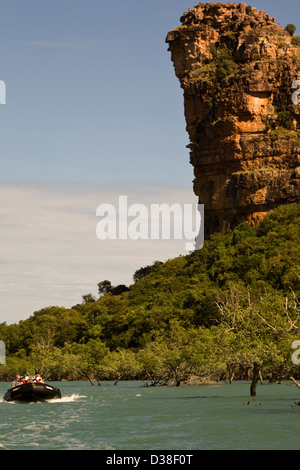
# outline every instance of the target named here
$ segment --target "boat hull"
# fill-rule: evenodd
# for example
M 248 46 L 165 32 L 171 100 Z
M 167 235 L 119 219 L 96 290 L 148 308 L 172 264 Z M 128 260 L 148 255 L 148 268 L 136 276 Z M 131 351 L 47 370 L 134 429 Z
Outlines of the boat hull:
M 33 402 L 36 401 L 44 401 L 55 398 L 61 398 L 61 393 L 59 389 L 48 384 L 34 383 L 29 383 L 25 384 L 19 385 L 7 391 L 4 396 L 4 401 L 12 401 Z

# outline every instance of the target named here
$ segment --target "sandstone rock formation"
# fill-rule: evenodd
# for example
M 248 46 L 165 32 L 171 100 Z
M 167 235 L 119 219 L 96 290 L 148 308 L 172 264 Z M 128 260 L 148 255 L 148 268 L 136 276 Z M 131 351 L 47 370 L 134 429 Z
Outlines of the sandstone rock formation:
M 169 32 L 166 38 L 176 74 L 184 91 L 185 115 L 190 142 L 190 160 L 195 170 L 194 190 L 205 210 L 205 230 L 206 236 L 217 231 L 228 231 L 241 222 L 246 220 L 255 225 L 269 211 L 279 205 L 300 200 L 300 104 L 298 104 L 297 91 L 300 85 L 294 82 L 300 79 L 300 55 L 299 38 L 275 23 L 274 18 L 245 4 L 215 3 L 201 3 L 182 15 L 181 25 Z

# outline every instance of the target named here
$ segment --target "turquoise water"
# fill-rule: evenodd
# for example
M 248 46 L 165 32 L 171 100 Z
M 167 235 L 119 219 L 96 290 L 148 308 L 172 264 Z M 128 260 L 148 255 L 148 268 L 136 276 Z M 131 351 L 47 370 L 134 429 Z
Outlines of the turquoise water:
M 250 382 L 235 382 L 231 385 L 222 383 L 214 386 L 146 387 L 140 382 L 119 382 L 117 386 L 110 382 L 103 382 L 102 386 L 91 386 L 89 382 L 62 382 L 51 384 L 59 387 L 63 395 L 62 399 L 44 403 L 17 404 L 0 401 L 0 449 L 17 450 L 195 450 L 215 450 L 219 449 L 246 450 L 300 450 L 300 406 L 292 407 L 295 401 L 300 401 L 300 390 L 289 382 L 281 384 L 258 384 L 256 400 L 260 402 L 248 405 Z M 0 398 L 9 387 L 8 383 L 0 383 Z

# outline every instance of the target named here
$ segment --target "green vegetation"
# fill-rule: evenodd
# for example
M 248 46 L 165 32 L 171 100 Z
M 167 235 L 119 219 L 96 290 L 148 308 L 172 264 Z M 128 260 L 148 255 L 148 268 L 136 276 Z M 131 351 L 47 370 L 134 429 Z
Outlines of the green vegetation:
M 234 59 L 233 53 L 232 49 L 225 47 L 219 50 L 214 50 L 212 51 L 214 58 L 216 66 L 216 78 L 218 83 L 226 82 L 228 78 L 236 73 L 238 69 L 238 67 Z
M 7 349 L 6 364 L 0 365 L 0 380 L 11 380 L 16 373 L 31 373 L 37 367 L 47 380 L 88 378 L 94 380 L 144 379 L 151 383 L 174 383 L 178 385 L 195 377 L 199 380 L 244 379 L 259 369 L 264 377 L 274 380 L 296 374 L 298 369 L 291 360 L 293 340 L 300 340 L 300 306 L 299 302 L 300 284 L 300 204 L 292 204 L 274 209 L 255 229 L 243 222 L 230 235 L 215 234 L 206 242 L 201 250 L 140 269 L 134 274 L 134 283 L 128 288 L 121 286 L 114 287 L 106 280 L 98 283 L 100 298 L 96 299 L 90 294 L 83 296 L 83 302 L 69 309 L 54 306 L 44 308 L 17 324 L 0 324 L 0 339 L 5 342 Z
M 284 128 L 287 129 L 291 129 L 292 123 L 292 115 L 290 111 L 288 110 L 277 111 L 275 107 L 275 111 L 277 115 L 278 121 L 277 121 L 279 126 Z
M 294 34 L 296 30 L 296 26 L 293 24 L 288 24 L 285 28 L 286 32 L 287 31 L 292 37 L 293 35 Z
M 293 143 L 295 147 L 299 147 L 300 145 L 300 133 L 296 131 L 289 130 L 284 127 L 279 126 L 275 129 L 273 129 L 269 132 L 272 137 L 276 137 L 280 136 L 286 138 L 288 141 Z
M 235 33 L 227 33 L 222 36 L 223 40 L 226 44 L 217 49 L 213 46 L 211 51 L 213 59 L 192 72 L 191 80 L 198 80 L 210 82 L 214 88 L 214 92 L 219 89 L 219 91 L 225 86 L 229 86 L 229 81 L 239 70 L 238 64 L 235 62 L 233 50 L 236 48 L 232 45 L 236 41 L 236 37 Z
M 300 40 L 300 36 L 298 36 L 294 34 L 297 28 L 296 27 L 294 24 L 288 24 L 285 28 L 285 29 L 292 37 L 292 44 L 296 46 L 299 46 Z
M 296 46 L 299 46 L 300 42 L 300 36 L 296 35 L 295 34 L 292 38 L 292 44 Z
M 280 135 L 288 137 L 292 142 L 293 140 L 298 146 L 300 137 L 299 132 L 292 130 L 293 126 L 293 115 L 291 111 L 287 109 L 279 110 L 275 105 L 275 111 L 277 118 L 276 126 L 273 130 L 271 125 L 269 128 L 271 131 L 272 135 Z

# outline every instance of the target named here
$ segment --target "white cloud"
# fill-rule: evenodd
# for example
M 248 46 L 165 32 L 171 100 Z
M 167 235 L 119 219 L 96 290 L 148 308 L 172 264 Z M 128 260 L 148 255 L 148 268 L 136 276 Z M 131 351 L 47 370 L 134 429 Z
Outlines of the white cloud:
M 184 240 L 99 240 L 96 235 L 96 227 L 99 220 L 96 216 L 96 208 L 103 203 L 111 203 L 117 207 L 119 195 L 128 195 L 128 204 L 139 203 L 146 204 L 155 203 L 196 203 L 196 199 L 190 189 L 138 184 L 128 186 L 107 188 L 89 185 L 53 184 L 44 185 L 34 184 L 6 184 L 0 186 L 0 215 L 1 219 L 0 238 L 0 264 L 1 268 L 0 287 L 1 299 L 0 322 L 12 323 L 27 318 L 35 311 L 50 305 L 69 307 L 81 302 L 83 294 L 90 293 L 97 296 L 97 282 L 108 278 L 113 285 L 122 284 L 129 285 L 136 270 L 157 260 L 163 261 L 181 254 L 186 254 Z

